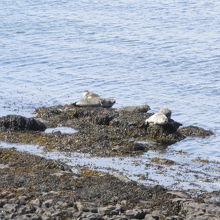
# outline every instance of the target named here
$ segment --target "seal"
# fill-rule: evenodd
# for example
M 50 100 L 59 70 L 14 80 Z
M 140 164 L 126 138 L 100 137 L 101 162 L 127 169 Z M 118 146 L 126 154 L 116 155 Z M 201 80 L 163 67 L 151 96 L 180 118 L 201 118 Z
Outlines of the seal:
M 83 98 L 85 99 L 89 99 L 96 98 L 100 97 L 98 94 L 90 92 L 87 90 L 86 89 L 83 93 Z
M 162 113 L 158 112 L 151 116 L 147 119 L 145 121 L 146 124 L 151 124 L 160 125 L 164 125 L 168 123 L 168 119 L 167 116 Z
M 74 103 L 75 106 L 84 107 L 96 107 L 111 108 L 115 103 L 116 102 L 115 99 L 109 98 L 101 98 L 97 97 L 95 98 L 83 99 Z
M 172 119 L 171 118 L 172 111 L 168 108 L 166 107 L 162 107 L 161 109 L 160 107 L 159 113 L 161 113 L 165 115 L 168 119 Z

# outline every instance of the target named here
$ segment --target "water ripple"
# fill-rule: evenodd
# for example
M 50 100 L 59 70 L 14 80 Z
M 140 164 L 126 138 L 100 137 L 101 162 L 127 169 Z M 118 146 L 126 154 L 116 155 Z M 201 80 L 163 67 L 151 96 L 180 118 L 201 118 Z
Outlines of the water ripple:
M 149 104 L 154 111 L 164 105 L 169 106 L 173 111 L 173 117 L 186 125 L 191 124 L 199 125 L 211 129 L 215 129 L 216 136 L 208 139 L 199 141 L 193 139 L 186 143 L 181 143 L 177 147 L 195 153 L 199 151 L 212 156 L 220 157 L 219 138 L 220 128 L 219 122 L 220 90 L 220 42 L 219 38 L 220 30 L 220 2 L 216 0 L 192 1 L 171 1 L 151 0 L 147 2 L 139 0 L 118 1 L 96 0 L 81 0 L 77 1 L 65 0 L 27 0 L 23 1 L 1 0 L 0 5 L 0 77 L 1 98 L 0 103 L 0 114 L 17 113 L 29 116 L 37 106 L 70 103 L 80 98 L 83 90 L 88 89 L 107 97 L 115 97 L 117 101 L 117 107 L 127 105 Z

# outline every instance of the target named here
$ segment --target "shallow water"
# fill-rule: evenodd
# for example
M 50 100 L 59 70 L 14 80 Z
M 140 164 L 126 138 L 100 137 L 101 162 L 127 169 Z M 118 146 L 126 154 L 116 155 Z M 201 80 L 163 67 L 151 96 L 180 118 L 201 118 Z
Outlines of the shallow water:
M 180 190 L 184 189 L 194 193 L 202 192 L 206 191 L 211 192 L 216 190 L 220 190 L 220 181 L 219 183 L 220 168 L 219 163 L 213 162 L 203 161 L 191 154 L 184 154 L 179 152 L 169 151 L 164 155 L 157 152 L 150 151 L 139 157 L 103 158 L 97 157 L 92 157 L 88 154 L 53 151 L 45 152 L 44 151 L 43 147 L 32 145 L 9 144 L 4 142 L 0 142 L 0 148 L 13 148 L 19 151 L 25 152 L 44 157 L 48 159 L 58 160 L 72 167 L 75 172 L 84 167 L 87 167 L 101 171 L 107 172 L 129 181 L 129 179 L 134 180 L 142 184 L 149 185 L 161 185 L 169 189 Z M 152 162 L 153 158 L 156 158 L 172 160 L 174 164 L 165 164 Z
M 48 128 L 45 130 L 45 133 L 50 133 L 59 132 L 63 134 L 73 134 L 77 132 L 78 131 L 74 129 L 69 127 L 64 127 L 60 126 L 62 127 Z
M 173 118 L 181 122 L 185 125 L 193 124 L 214 130 L 216 135 L 206 139 L 189 139 L 173 146 L 174 149 L 181 149 L 197 155 L 208 156 L 220 160 L 220 116 L 219 112 L 220 100 L 220 2 L 216 0 L 211 1 L 205 0 L 198 1 L 194 0 L 189 1 L 179 0 L 172 1 L 152 0 L 147 1 L 135 0 L 103 1 L 97 0 L 81 0 L 77 1 L 67 0 L 22 0 L 0 0 L 0 90 L 0 115 L 13 113 L 31 116 L 34 109 L 40 106 L 47 106 L 74 102 L 81 97 L 82 91 L 86 89 L 96 92 L 105 97 L 115 97 L 117 101 L 117 106 L 149 104 L 154 112 L 165 105 L 170 107 L 173 111 Z

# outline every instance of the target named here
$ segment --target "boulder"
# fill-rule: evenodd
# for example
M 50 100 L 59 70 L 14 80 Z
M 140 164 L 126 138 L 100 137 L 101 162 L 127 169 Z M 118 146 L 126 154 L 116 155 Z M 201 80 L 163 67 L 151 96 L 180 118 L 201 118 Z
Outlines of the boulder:
M 181 124 L 171 119 L 167 123 L 163 125 L 151 124 L 146 125 L 147 138 L 150 139 L 151 139 L 157 142 L 165 144 L 171 144 L 184 139 L 185 137 L 183 134 L 177 131 L 178 128 Z
M 6 116 L 0 117 L 0 131 L 25 131 L 29 130 L 38 131 L 44 131 L 46 128 L 46 126 L 41 122 L 32 118 L 28 118 L 18 115 L 8 115 Z

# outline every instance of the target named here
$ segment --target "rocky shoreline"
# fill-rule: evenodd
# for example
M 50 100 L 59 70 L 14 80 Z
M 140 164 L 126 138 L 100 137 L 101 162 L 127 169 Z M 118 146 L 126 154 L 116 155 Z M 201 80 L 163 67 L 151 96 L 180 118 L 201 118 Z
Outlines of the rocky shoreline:
M 19 152 L 12 149 L 0 149 L 0 219 L 49 219 L 88 219 L 92 220 L 111 219 L 146 219 L 150 220 L 157 219 L 219 219 L 220 211 L 220 201 L 214 198 L 219 197 L 220 193 L 204 194 L 197 198 L 193 198 L 185 192 L 173 191 L 169 191 L 160 186 L 149 187 L 138 184 L 132 181 L 124 181 L 108 174 L 92 170 L 88 168 L 83 168 L 80 173 L 75 173 L 67 166 L 57 161 L 47 160 L 40 157 Z
M 0 149 L 0 219 L 88 219 L 92 220 L 105 219 L 150 219 L 174 219 L 219 219 L 220 213 L 220 192 L 204 193 L 195 197 L 183 191 L 170 191 L 160 186 L 144 186 L 137 183 L 102 172 L 91 170 L 87 167 L 81 167 L 79 172 L 72 171 L 70 167 L 58 161 L 48 160 L 44 158 L 11 149 Z M 128 107 L 119 109 L 96 107 L 79 107 L 72 104 L 68 105 L 36 109 L 36 117 L 31 119 L 20 116 L 8 116 L 0 118 L 0 140 L 13 143 L 32 144 L 44 146 L 46 151 L 52 150 L 87 153 L 97 156 L 136 156 L 153 149 L 162 149 L 173 143 L 180 141 L 188 136 L 197 137 L 204 137 L 212 135 L 212 131 L 193 126 L 179 128 L 182 124 L 170 119 L 166 125 L 147 125 L 144 121 L 153 114 L 148 112 L 150 106 Z M 78 130 L 73 134 L 64 134 L 60 132 L 48 133 L 42 132 L 48 127 L 58 127 L 65 126 Z M 157 144 L 139 143 L 147 139 L 155 142 Z

